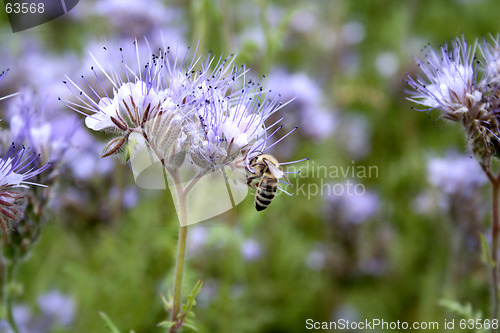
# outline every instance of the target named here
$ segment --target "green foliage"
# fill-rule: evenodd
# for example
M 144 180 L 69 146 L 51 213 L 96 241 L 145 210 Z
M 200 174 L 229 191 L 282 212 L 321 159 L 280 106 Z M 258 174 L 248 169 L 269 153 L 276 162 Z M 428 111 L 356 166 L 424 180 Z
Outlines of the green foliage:
M 462 304 L 452 300 L 441 300 L 438 304 L 453 313 L 465 319 L 482 319 L 483 315 L 482 315 L 481 311 L 474 311 L 472 306 L 470 303 Z
M 104 312 L 99 312 L 99 314 L 104 321 L 107 329 L 108 329 L 110 333 L 121 333 L 120 331 L 111 320 Z
M 456 301 L 450 300 L 442 300 L 438 302 L 442 307 L 446 309 L 452 313 L 458 315 L 460 319 L 461 319 L 459 323 L 463 325 L 470 324 L 474 323 L 483 324 L 483 315 L 480 310 L 475 311 L 470 303 L 462 304 Z M 469 329 L 469 331 L 480 333 L 485 333 L 490 331 L 488 326 L 488 328 L 476 329 Z M 489 319 L 486 319 L 484 322 L 488 321 L 489 323 Z
M 481 259 L 483 263 L 493 268 L 495 264 L 491 256 L 491 252 L 490 247 L 486 238 L 484 234 L 480 234 L 481 246 Z
M 121 332 L 115 325 L 109 317 L 103 312 L 99 312 L 99 314 L 105 323 L 106 327 L 109 331 L 111 333 L 121 333 Z M 130 331 L 130 333 L 134 333 L 134 331 Z
M 195 299 L 199 292 L 201 288 L 203 283 L 203 279 L 199 279 L 190 294 L 188 295 L 186 303 L 182 305 L 182 311 L 177 315 L 178 321 L 163 321 L 158 324 L 158 326 L 164 328 L 169 329 L 175 325 L 195 331 L 199 331 L 198 330 L 193 320 L 195 316 L 194 312 L 190 310 L 196 303 Z M 173 303 L 172 295 L 169 292 L 168 300 L 162 295 L 161 295 L 164 306 L 166 310 L 170 312 L 172 311 Z

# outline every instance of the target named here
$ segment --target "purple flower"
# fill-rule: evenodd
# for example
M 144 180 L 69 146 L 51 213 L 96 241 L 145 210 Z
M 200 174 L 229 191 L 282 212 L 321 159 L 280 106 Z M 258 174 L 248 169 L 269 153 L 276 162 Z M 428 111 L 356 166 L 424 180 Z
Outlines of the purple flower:
M 53 324 L 56 323 L 60 325 L 68 325 L 72 323 L 74 319 L 75 315 L 76 309 L 75 301 L 71 298 L 59 292 L 54 290 L 47 293 L 38 297 L 38 304 L 43 314 L 49 318 L 50 318 Z
M 427 177 L 430 184 L 439 189 L 447 195 L 451 195 L 459 193 L 465 196 L 475 195 L 478 188 L 486 183 L 488 179 L 479 165 L 467 155 L 461 155 L 452 152 L 447 154 L 445 158 L 430 158 L 427 164 Z
M 26 156 L 25 155 L 27 148 L 23 147 L 18 151 L 13 143 L 12 145 L 4 156 L 0 161 L 0 189 L 13 188 L 20 188 L 18 187 L 28 188 L 28 185 L 33 185 L 44 186 L 42 185 L 26 181 L 30 179 L 44 171 L 50 166 L 50 162 L 40 168 L 36 168 L 32 165 L 40 156 L 34 153 Z
M 248 239 L 243 242 L 241 246 L 241 253 L 243 257 L 246 261 L 251 262 L 259 259 L 262 255 L 262 251 L 261 246 L 259 242 L 253 239 Z
M 484 39 L 480 49 L 484 59 L 484 62 L 482 62 L 482 68 L 485 74 L 485 84 L 489 84 L 495 88 L 497 88 L 497 86 L 500 82 L 500 52 L 499 37 L 495 38 L 492 38 L 492 43 L 489 43 Z
M 84 22 L 91 20 L 105 21 L 109 27 L 107 35 L 113 34 L 119 38 L 127 38 L 132 39 L 138 36 L 145 36 L 153 47 L 159 38 L 162 30 L 168 29 L 168 33 L 164 34 L 173 44 L 181 42 L 185 34 L 187 27 L 185 16 L 182 9 L 170 5 L 166 6 L 164 2 L 160 0 L 148 0 L 147 5 L 133 0 L 100 0 L 91 3 L 83 2 L 79 5 L 79 11 L 69 11 L 68 16 Z
M 363 193 L 355 193 L 348 190 L 342 192 L 341 196 L 332 194 L 327 197 L 327 203 L 330 207 L 327 208 L 338 212 L 337 215 L 341 217 L 343 223 L 362 224 L 378 213 L 380 204 L 379 198 L 377 194 L 373 192 L 363 190 Z M 351 182 L 346 182 L 346 189 L 349 183 Z
M 493 46 L 485 44 L 481 51 L 485 57 L 483 65 L 476 57 L 476 41 L 471 47 L 463 37 L 456 39 L 451 48 L 446 45 L 441 47 L 440 55 L 427 46 L 424 50 L 426 61 L 416 60 L 425 77 L 414 79 L 408 76 L 408 84 L 415 90 L 408 92 L 413 96 L 408 100 L 424 105 L 425 109 L 420 111 L 440 110 L 442 118 L 462 123 L 470 148 L 483 169 L 489 169 L 491 162 L 491 157 L 498 154 L 498 143 L 500 139 L 498 112 L 500 102 L 497 96 L 498 86 L 497 74 L 498 68 L 497 64 L 498 60 L 497 40 Z
M 69 148 L 65 154 L 66 164 L 76 178 L 84 180 L 89 180 L 97 175 L 99 176 L 108 175 L 113 169 L 115 161 L 111 159 L 103 159 L 99 157 L 100 150 L 98 141 L 82 126 L 79 126 L 73 134 L 69 143 Z
M 198 112 L 202 125 L 203 131 L 193 138 L 191 150 L 191 156 L 194 162 L 202 168 L 210 169 L 227 164 L 235 160 L 237 156 L 243 156 L 246 165 L 249 160 L 273 146 L 266 147 L 268 140 L 282 127 L 277 122 L 266 128 L 266 120 L 282 107 L 277 98 L 269 99 L 266 92 L 262 89 L 260 83 L 255 84 L 251 82 L 242 88 L 223 85 L 219 90 L 208 84 L 203 94 L 210 103 L 202 105 Z M 225 98 L 226 92 L 230 88 L 236 90 L 229 97 Z M 272 129 L 274 133 L 268 134 L 266 129 Z M 237 74 L 231 74 L 236 78 Z
M 197 255 L 203 252 L 208 241 L 209 237 L 209 232 L 205 226 L 199 225 L 193 225 L 188 234 L 188 255 Z
M 338 129 L 336 133 L 336 139 L 345 150 L 351 155 L 353 159 L 358 160 L 363 158 L 370 152 L 371 146 L 371 142 L 370 138 L 372 130 L 370 123 L 367 120 L 365 116 L 358 114 L 345 114 L 339 123 L 343 124 Z
M 462 36 L 462 39 L 457 38 L 450 49 L 447 45 L 441 46 L 440 54 L 438 54 L 428 46 L 424 50 L 425 61 L 416 59 L 418 65 L 425 76 L 414 79 L 408 76 L 408 83 L 415 90 L 410 92 L 411 96 L 410 100 L 414 102 L 425 106 L 426 110 L 439 109 L 442 113 L 442 117 L 455 121 L 461 120 L 464 114 L 468 112 L 480 112 L 482 109 L 482 92 L 477 89 L 477 83 L 478 69 L 475 63 L 474 56 L 476 48 L 476 44 L 470 46 L 466 40 Z
M 50 166 L 50 162 L 41 167 L 34 166 L 39 156 L 34 153 L 27 155 L 25 146 L 17 150 L 13 143 L 4 156 L 0 161 L 0 226 L 5 235 L 6 230 L 20 219 L 24 210 L 25 200 L 22 190 L 27 188 L 31 185 L 44 186 L 43 185 L 28 181 L 39 174 L 44 171 Z
M 12 140 L 17 143 L 22 143 L 40 153 L 42 162 L 54 161 L 60 166 L 64 161 L 66 152 L 70 147 L 71 139 L 80 123 L 76 117 L 62 114 L 58 111 L 51 110 L 47 110 L 46 105 L 42 99 L 30 91 L 23 91 L 21 98 L 19 103 L 11 103 L 8 112 L 8 118 Z
M 333 133 L 336 127 L 334 114 L 323 106 L 323 98 L 321 88 L 308 76 L 304 73 L 289 73 L 282 69 L 280 69 L 270 72 L 268 86 L 279 88 L 280 99 L 285 101 L 293 99 L 293 104 L 290 105 L 290 111 L 287 118 L 284 122 L 285 127 L 293 128 L 295 123 L 300 123 L 300 129 L 305 135 L 318 141 L 324 139 Z
M 321 244 L 316 244 L 313 249 L 309 252 L 306 258 L 306 264 L 308 268 L 315 271 L 324 269 L 325 264 L 327 259 L 325 253 L 324 246 Z
M 130 187 L 124 188 L 112 187 L 109 192 L 109 198 L 115 201 L 120 201 L 121 206 L 126 209 L 130 209 L 134 207 L 138 202 L 138 198 L 137 187 Z
M 209 170 L 231 163 L 237 164 L 248 160 L 273 146 L 265 147 L 268 140 L 280 129 L 279 120 L 269 125 L 265 122 L 283 106 L 277 98 L 270 98 L 259 82 L 244 82 L 246 69 L 234 66 L 234 57 L 222 58 L 209 57 L 204 63 L 196 56 L 189 60 L 187 52 L 181 53 L 165 47 L 155 55 L 150 49 L 145 63 L 141 59 L 142 49 L 137 41 L 134 48 L 135 60 L 130 66 L 123 60 L 119 66 L 112 61 L 117 58 L 108 50 L 110 62 L 105 65 L 98 63 L 92 68 L 93 76 L 88 79 L 84 76 L 82 86 L 69 78 L 67 84 L 77 98 L 76 102 L 64 101 L 70 108 L 85 115 L 87 127 L 96 131 L 111 130 L 120 135 L 111 141 L 105 149 L 103 156 L 114 154 L 127 144 L 132 133 L 141 135 L 165 166 L 174 169 L 179 168 L 186 158 L 202 170 Z M 130 58 L 128 51 L 120 49 L 120 59 Z M 111 85 L 113 91 L 109 93 L 105 87 Z

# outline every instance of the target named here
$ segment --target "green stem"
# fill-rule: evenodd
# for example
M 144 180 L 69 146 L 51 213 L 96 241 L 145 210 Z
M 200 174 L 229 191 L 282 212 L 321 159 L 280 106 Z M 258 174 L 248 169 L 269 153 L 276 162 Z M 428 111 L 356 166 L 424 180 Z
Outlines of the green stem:
M 499 198 L 500 183 L 497 178 L 492 184 L 492 227 L 491 225 L 492 240 L 491 255 L 493 262 L 491 269 L 492 295 L 492 310 L 491 319 L 498 319 L 499 313 L 499 297 L 498 254 L 498 239 L 500 228 L 499 212 L 499 208 L 498 204 Z M 496 332 L 497 330 L 492 329 L 492 332 Z
M 178 242 L 176 264 L 174 281 L 174 285 L 173 304 L 171 318 L 172 321 L 177 321 L 181 308 L 181 298 L 182 280 L 186 248 L 187 230 L 187 226 L 179 226 L 179 238 Z M 174 326 L 170 331 L 172 333 L 176 331 L 178 327 Z
M 15 275 L 17 264 L 15 260 L 12 262 L 5 262 L 5 268 L 4 266 L 5 271 L 4 288 L 4 305 L 6 313 L 6 318 L 11 330 L 15 333 L 20 333 L 20 332 L 15 322 L 13 315 L 12 307 L 13 299 L 12 286 L 15 280 Z
M 174 280 L 173 303 L 171 317 L 171 321 L 177 322 L 181 307 L 181 299 L 182 281 L 186 248 L 187 238 L 187 193 L 183 188 L 178 173 L 175 171 L 171 171 L 170 174 L 175 184 L 179 207 L 179 220 L 180 224 L 179 229 L 179 233 Z M 180 325 L 173 325 L 169 331 L 171 333 L 176 332 Z

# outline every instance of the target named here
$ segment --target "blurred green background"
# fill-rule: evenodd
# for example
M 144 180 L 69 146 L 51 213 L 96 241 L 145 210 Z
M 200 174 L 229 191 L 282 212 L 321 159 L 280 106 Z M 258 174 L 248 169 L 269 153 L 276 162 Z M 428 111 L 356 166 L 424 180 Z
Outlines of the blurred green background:
M 442 321 L 461 317 L 438 303 L 443 298 L 471 305 L 486 316 L 489 312 L 489 274 L 481 259 L 479 233 L 488 234 L 490 193 L 480 186 L 472 197 L 444 193 L 429 182 L 429 159 L 446 156 L 451 150 L 469 157 L 461 128 L 437 119 L 439 114 L 415 112 L 406 98 L 405 74 L 417 75 L 414 58 L 429 41 L 434 48 L 464 34 L 467 39 L 486 38 L 499 32 L 500 5 L 496 0 L 372 1 L 368 0 L 264 1 L 195 0 L 191 1 L 142 1 L 126 10 L 115 1 L 81 1 L 69 14 L 36 28 L 12 34 L 4 11 L 0 17 L 2 55 L 11 54 L 0 60 L 0 69 L 11 68 L 1 85 L 10 89 L 8 81 L 21 73 L 25 52 L 40 52 L 55 59 L 68 52 L 85 58 L 92 41 L 139 39 L 144 35 L 153 40 L 160 34 L 186 45 L 197 46 L 201 56 L 238 53 L 236 64 L 246 64 L 257 77 L 266 74 L 265 87 L 278 91 L 290 91 L 291 80 L 274 80 L 280 73 L 303 73 L 321 94 L 311 98 L 300 96 L 280 113 L 286 118 L 288 111 L 301 128 L 272 152 L 283 161 L 311 157 L 311 161 L 296 165 L 310 169 L 292 177 L 294 197 L 279 195 L 267 211 L 256 213 L 252 195 L 231 211 L 191 227 L 184 285 L 186 294 L 200 276 L 205 280 L 195 310 L 200 332 L 306 332 L 306 320 L 327 321 L 339 319 L 360 320 L 375 318 L 391 321 Z M 58 327 L 55 332 L 107 332 L 97 311 L 103 311 L 125 332 L 160 332 L 156 324 L 167 318 L 158 292 L 165 293 L 172 283 L 177 231 L 176 215 L 169 192 L 137 190 L 137 202 L 126 209 L 107 194 L 114 183 L 121 190 L 134 185 L 131 170 L 116 160 L 109 176 L 96 175 L 85 182 L 62 178 L 60 188 L 71 187 L 87 195 L 69 208 L 47 211 L 41 239 L 18 273 L 25 292 L 16 300 L 37 312 L 37 296 L 55 288 L 74 300 L 77 312 L 71 324 Z M 367 201 L 359 197 L 351 201 L 320 194 L 310 196 L 294 192 L 299 184 L 310 190 L 328 184 L 343 184 L 349 179 L 364 186 L 372 198 Z M 379 175 L 367 178 L 313 175 L 311 170 L 320 166 L 376 166 Z M 315 135 L 322 120 L 307 122 L 320 109 L 332 125 Z M 298 84 L 291 93 L 308 95 L 310 87 Z M 163 17 L 154 16 L 155 11 L 167 14 Z M 462 211 L 466 207 L 474 212 L 468 215 Z M 78 78 L 78 71 L 65 74 Z M 283 82 L 270 87 L 267 82 Z

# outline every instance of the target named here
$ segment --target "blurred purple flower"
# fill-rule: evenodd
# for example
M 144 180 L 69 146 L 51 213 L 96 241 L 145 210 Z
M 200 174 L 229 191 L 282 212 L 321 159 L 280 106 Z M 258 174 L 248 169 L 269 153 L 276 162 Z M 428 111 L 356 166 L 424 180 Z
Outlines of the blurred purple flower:
M 306 264 L 308 268 L 315 271 L 322 270 L 324 267 L 326 263 L 326 256 L 323 249 L 323 246 L 319 245 L 317 245 L 314 249 L 309 252 L 306 258 Z
M 56 167 L 60 166 L 65 160 L 65 154 L 70 146 L 70 141 L 77 128 L 80 124 L 77 118 L 72 116 L 66 115 L 53 110 L 48 111 L 45 102 L 40 100 L 40 97 L 29 91 L 23 91 L 19 103 L 11 103 L 8 109 L 8 118 L 12 140 L 17 143 L 31 147 L 41 155 L 41 162 L 54 161 Z
M 366 34 L 366 30 L 365 26 L 362 22 L 353 20 L 348 22 L 342 26 L 341 35 L 342 38 L 345 43 L 351 45 L 355 45 L 361 43 L 365 38 Z
M 47 333 L 48 329 L 41 324 L 38 320 L 33 314 L 31 310 L 28 306 L 22 305 L 15 305 L 13 308 L 13 316 L 16 323 L 20 332 L 25 333 Z M 6 320 L 0 320 L 0 333 L 14 333 L 14 331 L 10 329 L 10 327 Z
M 121 200 L 121 204 L 124 208 L 129 209 L 134 208 L 138 201 L 138 190 L 136 186 L 130 186 L 123 189 L 116 187 L 112 187 L 109 194 L 109 198 L 113 200 Z
M 354 160 L 359 160 L 365 157 L 370 152 L 371 148 L 370 138 L 371 134 L 371 127 L 365 116 L 357 114 L 358 115 L 344 115 L 340 121 L 338 122 L 343 124 L 338 127 L 335 137 L 337 142 L 347 151 Z
M 38 297 L 38 304 L 44 317 L 48 317 L 51 321 L 53 325 L 61 325 L 65 326 L 70 324 L 74 321 L 76 309 L 76 305 L 74 300 L 58 291 L 54 290 Z
M 207 228 L 200 224 L 196 224 L 191 227 L 188 234 L 188 255 L 196 255 L 203 251 L 204 248 L 207 243 L 208 237 L 208 233 Z
M 300 123 L 299 130 L 307 136 L 319 141 L 325 138 L 333 133 L 336 127 L 334 114 L 323 106 L 323 98 L 321 88 L 309 77 L 304 73 L 295 73 L 291 74 L 282 69 L 271 71 L 268 81 L 268 86 L 277 89 L 283 101 L 289 100 L 293 100 L 286 117 L 283 122 L 286 127 L 291 128 L 293 124 Z
M 327 203 L 326 201 L 328 211 L 337 211 L 336 215 L 345 223 L 362 224 L 378 213 L 380 204 L 378 195 L 373 192 L 366 191 L 362 194 L 358 195 L 354 193 L 349 193 L 349 191 L 343 191 L 341 195 L 330 194 L 327 198 Z
M 387 78 L 393 77 L 397 72 L 399 67 L 399 63 L 398 58 L 396 53 L 392 52 L 382 52 L 376 57 L 375 61 L 375 65 L 377 70 L 382 77 Z
M 243 257 L 246 261 L 251 262 L 257 260 L 261 257 L 262 253 L 261 247 L 259 242 L 253 239 L 246 239 L 241 245 L 241 253 Z
M 21 83 L 40 96 L 43 96 L 43 103 L 45 108 L 50 111 L 63 109 L 65 106 L 58 102 L 57 97 L 66 96 L 68 93 L 61 81 L 65 73 L 72 72 L 79 68 L 80 62 L 75 54 L 67 53 L 69 54 L 60 55 L 49 53 L 42 49 L 37 51 L 30 52 L 23 56 L 23 70 L 19 73 L 30 79 Z
M 317 19 L 318 12 L 320 9 L 316 7 L 312 7 L 308 6 L 307 8 L 298 8 L 292 17 L 290 22 L 291 28 L 298 32 L 306 34 L 307 33 L 313 34 L 317 31 L 319 23 Z
M 51 114 L 53 110 L 59 110 L 64 109 L 64 105 L 57 100 L 58 97 L 66 97 L 68 93 L 67 89 L 61 84 L 61 80 L 66 72 L 73 72 L 80 67 L 80 62 L 75 53 L 66 53 L 61 55 L 47 50 L 44 44 L 39 40 L 35 38 L 24 36 L 16 46 L 8 50 L 12 62 L 11 69 L 17 74 L 9 81 L 13 87 L 21 88 L 25 91 L 30 91 L 39 96 L 43 96 L 43 105 Z
M 476 189 L 486 183 L 488 179 L 481 168 L 476 161 L 468 156 L 458 154 L 450 151 L 444 158 L 429 158 L 427 166 L 427 176 L 428 180 L 432 185 L 448 195 L 460 192 L 463 195 L 468 196 L 476 194 Z
M 99 157 L 101 150 L 99 143 L 87 130 L 80 126 L 73 135 L 70 142 L 70 146 L 66 154 L 66 164 L 76 178 L 84 180 L 89 180 L 97 175 L 100 176 L 109 174 L 113 170 L 115 161 L 112 159 L 104 159 Z
M 132 0 L 99 0 L 94 2 L 82 2 L 79 6 L 79 11 L 70 11 L 69 16 L 77 20 L 86 21 L 94 19 L 105 20 L 110 26 L 108 35 L 115 34 L 114 39 L 127 38 L 135 38 L 139 36 L 145 36 L 151 44 L 152 48 L 156 48 L 157 42 L 161 41 L 161 32 L 167 29 L 163 36 L 174 45 L 177 43 L 182 44 L 183 37 L 186 33 L 188 26 L 185 18 L 187 14 L 182 8 L 177 8 L 171 5 L 166 6 L 165 2 L 158 0 L 151 0 L 146 4 Z

